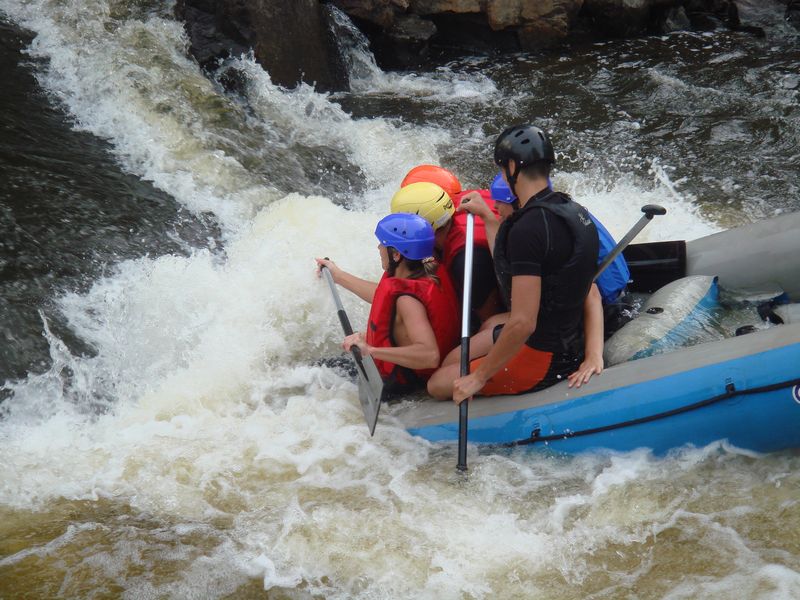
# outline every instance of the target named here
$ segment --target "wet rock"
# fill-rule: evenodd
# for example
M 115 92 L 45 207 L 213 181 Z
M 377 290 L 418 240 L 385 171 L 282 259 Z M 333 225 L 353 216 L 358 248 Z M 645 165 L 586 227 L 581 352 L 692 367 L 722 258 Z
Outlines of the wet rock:
M 622 37 L 634 35 L 644 31 L 649 18 L 650 8 L 648 0 L 586 0 L 583 7 L 583 14 L 592 20 L 595 29 L 607 30 L 613 37 Z
M 691 20 L 693 27 L 697 29 L 710 30 L 724 26 L 724 19 L 728 18 L 730 10 L 728 0 L 686 0 L 685 7 L 687 14 Z
M 785 13 L 784 17 L 787 22 L 796 28 L 800 29 L 800 0 L 789 0 Z
M 428 58 L 430 49 L 429 42 L 437 32 L 437 28 L 433 22 L 413 14 L 411 15 L 403 15 L 396 18 L 393 25 L 386 32 L 388 42 L 391 46 L 389 50 L 399 66 L 409 66 L 419 64 Z
M 567 23 L 555 21 L 540 21 L 534 22 L 520 28 L 517 33 L 521 48 L 524 50 L 530 50 L 553 47 L 564 41 L 568 33 Z
M 564 41 L 570 33 L 571 27 L 576 20 L 583 2 L 571 0 L 552 0 L 548 2 L 534 3 L 524 3 L 521 14 L 522 20 L 518 34 L 521 46 L 525 50 L 550 47 L 554 46 Z
M 691 22 L 683 6 L 669 8 L 663 15 L 658 27 L 658 33 L 664 34 L 679 31 L 686 31 L 691 29 Z
M 726 28 L 752 34 L 758 37 L 764 37 L 765 33 L 762 28 L 748 25 L 741 23 L 736 3 L 732 0 L 686 0 L 686 11 L 692 23 L 693 29 L 706 30 L 712 30 L 720 28 Z
M 800 85 L 800 77 L 793 74 L 789 74 L 784 77 L 781 83 L 782 87 L 786 89 L 792 90 L 796 90 Z
M 332 0 L 332 3 L 351 17 L 359 21 L 365 22 L 383 29 L 388 29 L 393 25 L 396 17 L 405 13 L 409 7 L 409 0 Z
M 0 280 L 1 280 L 4 270 L 13 266 L 19 253 L 20 240 L 19 229 L 15 220 L 13 211 L 8 207 L 0 203 Z
M 437 15 L 430 15 L 430 19 L 436 24 L 438 32 L 435 38 L 430 41 L 433 49 L 442 47 L 465 54 L 500 52 L 515 52 L 520 50 L 521 46 L 516 28 L 495 29 L 487 19 L 487 15 L 480 13 L 470 13 L 454 14 L 449 13 Z
M 338 53 L 323 6 L 316 0 L 294 0 L 287 2 L 280 0 L 178 0 L 175 15 L 185 21 L 191 44 L 190 51 L 204 68 L 213 68 L 220 59 L 239 55 L 252 49 L 256 60 L 269 72 L 273 82 L 286 87 L 293 87 L 302 80 L 322 90 L 344 89 L 348 86 L 347 75 Z
M 395 19 L 393 26 L 386 33 L 401 42 L 416 43 L 424 43 L 428 41 L 436 34 L 437 30 L 435 24 L 428 20 L 424 20 L 417 15 L 404 15 Z
M 253 49 L 256 59 L 268 70 L 274 82 L 290 87 L 300 81 L 315 82 L 321 90 L 345 89 L 349 80 L 327 17 L 334 6 L 346 13 L 369 39 L 378 64 L 386 68 L 413 68 L 427 60 L 433 49 L 450 53 L 532 50 L 556 46 L 568 40 L 626 37 L 691 29 L 708 30 L 723 27 L 763 36 L 763 30 L 740 23 L 736 2 L 732 0 L 294 0 L 290 2 L 279 0 L 177 0 L 176 13 L 186 20 L 193 55 L 206 67 L 215 66 L 219 59 Z M 800 18 L 800 0 L 790 0 L 786 18 Z
M 675 15 L 680 14 L 671 12 L 683 4 L 683 0 L 586 0 L 581 13 L 593 22 L 593 29 L 598 32 L 602 32 L 614 37 L 627 37 L 644 34 L 650 31 L 663 31 L 667 26 L 666 19 L 668 15 Z
M 431 49 L 430 42 L 438 33 L 436 25 L 431 21 L 414 14 L 396 16 L 391 26 L 384 30 L 375 30 L 368 27 L 363 30 L 371 40 L 371 49 L 377 61 L 383 68 L 394 69 L 406 69 L 418 67 L 426 62 L 429 58 Z
M 495 0 L 487 4 L 486 13 L 489 25 L 495 31 L 512 29 L 516 31 L 520 46 L 524 51 L 554 46 L 567 38 L 581 8 L 584 0 L 546 0 L 539 2 L 527 2 L 523 0 Z
M 199 2 L 194 5 L 188 1 L 184 2 L 180 1 L 176 4 L 176 16 L 184 21 L 190 42 L 190 52 L 203 68 L 207 68 L 220 59 L 232 55 L 240 55 L 249 49 L 241 40 L 235 40 L 222 33 L 217 16 L 214 14 L 213 5 L 208 7 L 204 6 Z
M 410 0 L 410 5 L 411 9 L 414 13 L 423 15 L 447 12 L 454 13 L 478 13 L 482 12 L 484 3 L 479 0 Z

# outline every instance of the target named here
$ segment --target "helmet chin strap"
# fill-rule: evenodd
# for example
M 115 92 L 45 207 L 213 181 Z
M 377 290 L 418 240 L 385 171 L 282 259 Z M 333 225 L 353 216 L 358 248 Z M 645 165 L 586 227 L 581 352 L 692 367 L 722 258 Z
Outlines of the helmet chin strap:
M 517 169 L 516 173 L 512 174 L 509 167 L 510 161 L 503 165 L 504 172 L 508 181 L 509 188 L 512 194 L 512 196 L 515 198 L 511 205 L 514 211 L 518 210 L 520 206 L 519 197 L 515 187 L 519 173 L 519 166 Z

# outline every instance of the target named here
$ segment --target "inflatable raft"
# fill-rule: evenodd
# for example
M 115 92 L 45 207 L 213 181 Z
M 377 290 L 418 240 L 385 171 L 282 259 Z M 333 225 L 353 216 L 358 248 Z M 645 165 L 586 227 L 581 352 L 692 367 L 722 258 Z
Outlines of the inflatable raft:
M 473 399 L 469 408 L 468 442 L 480 444 L 545 446 L 560 452 L 578 452 L 601 448 L 623 451 L 645 446 L 659 453 L 684 444 L 703 445 L 723 439 L 738 447 L 764 452 L 800 447 L 800 324 L 794 319 L 783 319 L 784 323 L 743 335 L 652 355 L 638 353 L 637 358 L 611 367 L 579 389 L 568 389 L 566 381 L 539 392 L 524 395 Z M 779 298 L 779 302 L 800 302 L 800 212 L 686 242 L 666 242 L 632 245 L 624 252 L 631 268 L 634 291 L 652 292 L 686 277 L 703 276 L 727 290 Z M 453 403 L 428 400 L 406 401 L 390 407 L 390 412 L 409 432 L 434 442 L 458 440 L 458 409 Z

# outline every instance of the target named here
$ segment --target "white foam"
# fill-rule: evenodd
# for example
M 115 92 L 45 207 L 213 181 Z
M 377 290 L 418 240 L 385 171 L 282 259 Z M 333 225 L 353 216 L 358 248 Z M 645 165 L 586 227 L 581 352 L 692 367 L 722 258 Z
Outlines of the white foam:
M 345 211 L 325 200 L 294 195 L 260 213 L 246 234 L 229 245 L 226 262 L 219 262 L 205 251 L 186 258 L 172 256 L 121 263 L 115 275 L 99 280 L 85 296 L 67 295 L 60 305 L 71 326 L 96 349 L 96 357 L 57 360 L 49 372 L 12 386 L 16 395 L 4 403 L 8 416 L 0 432 L 5 440 L 3 468 L 13 469 L 15 485 L 1 499 L 8 504 L 20 505 L 58 495 L 76 495 L 64 490 L 86 473 L 82 495 L 94 495 L 94 461 L 78 453 L 64 453 L 65 447 L 83 445 L 89 454 L 94 443 L 100 443 L 99 461 L 118 453 L 115 444 L 131 434 L 130 445 L 168 430 L 173 435 L 185 428 L 171 418 L 206 411 L 235 414 L 242 403 L 261 402 L 264 394 L 294 387 L 299 390 L 318 381 L 319 369 L 292 367 L 298 361 L 335 352 L 339 329 L 327 288 L 314 276 L 314 255 L 332 254 L 355 273 L 376 278 L 380 270 L 377 249 L 366 255 L 361 249 L 372 246 L 372 216 Z M 107 398 L 115 412 L 97 418 L 94 426 L 86 412 L 94 398 Z M 354 323 L 365 321 L 366 306 L 345 295 L 345 301 Z M 36 460 L 42 469 L 59 471 L 51 479 L 29 467 Z M 73 462 L 62 467 L 48 459 L 53 454 Z M 73 470 L 72 482 L 61 479 L 60 475 Z M 72 371 L 70 382 L 65 381 L 64 365 Z M 326 226 L 338 221 L 340 228 Z M 32 419 L 38 409 L 40 420 Z
M 120 21 L 109 18 L 107 5 L 97 1 L 90 7 L 78 0 L 51 7 L 44 2 L 9 2 L 3 9 L 19 24 L 38 32 L 29 52 L 48 61 L 49 65 L 40 78 L 44 86 L 66 105 L 79 127 L 111 142 L 113 151 L 125 168 L 174 196 L 182 204 L 196 213 L 212 212 L 226 233 L 237 232 L 262 208 L 283 195 L 242 163 L 262 159 L 261 144 L 275 144 L 277 139 L 257 141 L 264 132 L 262 125 L 249 126 L 245 110 L 222 95 L 185 54 L 187 43 L 181 22 L 155 17 Z M 379 187 L 390 179 L 395 187 L 407 169 L 419 162 L 435 161 L 435 144 L 447 142 L 447 134 L 434 128 L 417 131 L 383 119 L 353 120 L 326 96 L 304 85 L 291 92 L 273 85 L 268 76 L 250 57 L 238 62 L 251 79 L 254 105 L 267 123 L 317 144 L 343 148 Z M 230 129 L 230 121 L 236 121 L 236 130 Z
M 660 205 L 667 209 L 666 215 L 655 217 L 637 237 L 636 242 L 675 240 L 690 240 L 716 232 L 720 229 L 702 217 L 691 194 L 680 189 L 683 181 L 673 182 L 669 176 L 670 169 L 653 160 L 651 166 L 652 184 L 646 188 L 635 177 L 623 175 L 611 182 L 590 173 L 557 173 L 553 179 L 554 189 L 566 191 L 598 218 L 618 241 L 642 216 L 641 207 L 648 204 Z
M 378 66 L 369 48 L 369 41 L 354 25 L 346 14 L 334 6 L 330 6 L 342 58 L 348 67 L 351 91 L 362 95 L 399 97 L 407 101 L 430 102 L 486 102 L 490 97 L 499 95 L 497 88 L 490 78 L 479 72 L 458 72 L 447 66 L 439 67 L 433 72 L 424 74 L 414 73 L 384 72 Z
M 291 131 L 293 138 L 312 147 L 319 146 L 341 149 L 368 175 L 369 196 L 379 213 L 385 211 L 392 192 L 396 190 L 405 173 L 413 166 L 427 162 L 437 162 L 437 147 L 450 142 L 450 135 L 445 131 L 435 127 L 413 127 L 384 119 L 353 119 L 325 94 L 320 94 L 304 83 L 290 91 L 273 84 L 268 74 L 251 58 L 243 58 L 231 63 L 247 75 L 248 83 L 247 93 L 250 105 L 262 121 L 278 123 Z

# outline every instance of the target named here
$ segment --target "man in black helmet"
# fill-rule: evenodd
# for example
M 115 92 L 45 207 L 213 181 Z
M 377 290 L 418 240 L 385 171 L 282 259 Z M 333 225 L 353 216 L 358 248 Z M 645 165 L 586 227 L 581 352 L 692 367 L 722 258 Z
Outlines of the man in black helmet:
M 487 395 L 517 394 L 545 388 L 570 375 L 571 383 L 581 383 L 602 370 L 602 306 L 597 286 L 593 284 L 599 248 L 598 233 L 586 209 L 566 195 L 549 189 L 548 178 L 555 159 L 552 145 L 546 133 L 532 124 L 509 127 L 497 138 L 494 158 L 517 201 L 513 213 L 499 225 L 486 220 L 487 227 L 497 227 L 493 256 L 499 284 L 510 313 L 504 325 L 478 333 L 471 341 L 471 356 L 481 356 L 471 361 L 470 376 L 459 377 L 459 365 L 447 365 L 438 370 L 428 382 L 428 393 L 440 399 L 452 398 L 457 404 L 474 394 Z M 462 203 L 463 208 L 483 217 L 484 211 L 479 202 L 472 208 Z M 584 318 L 589 324 L 584 357 Z

